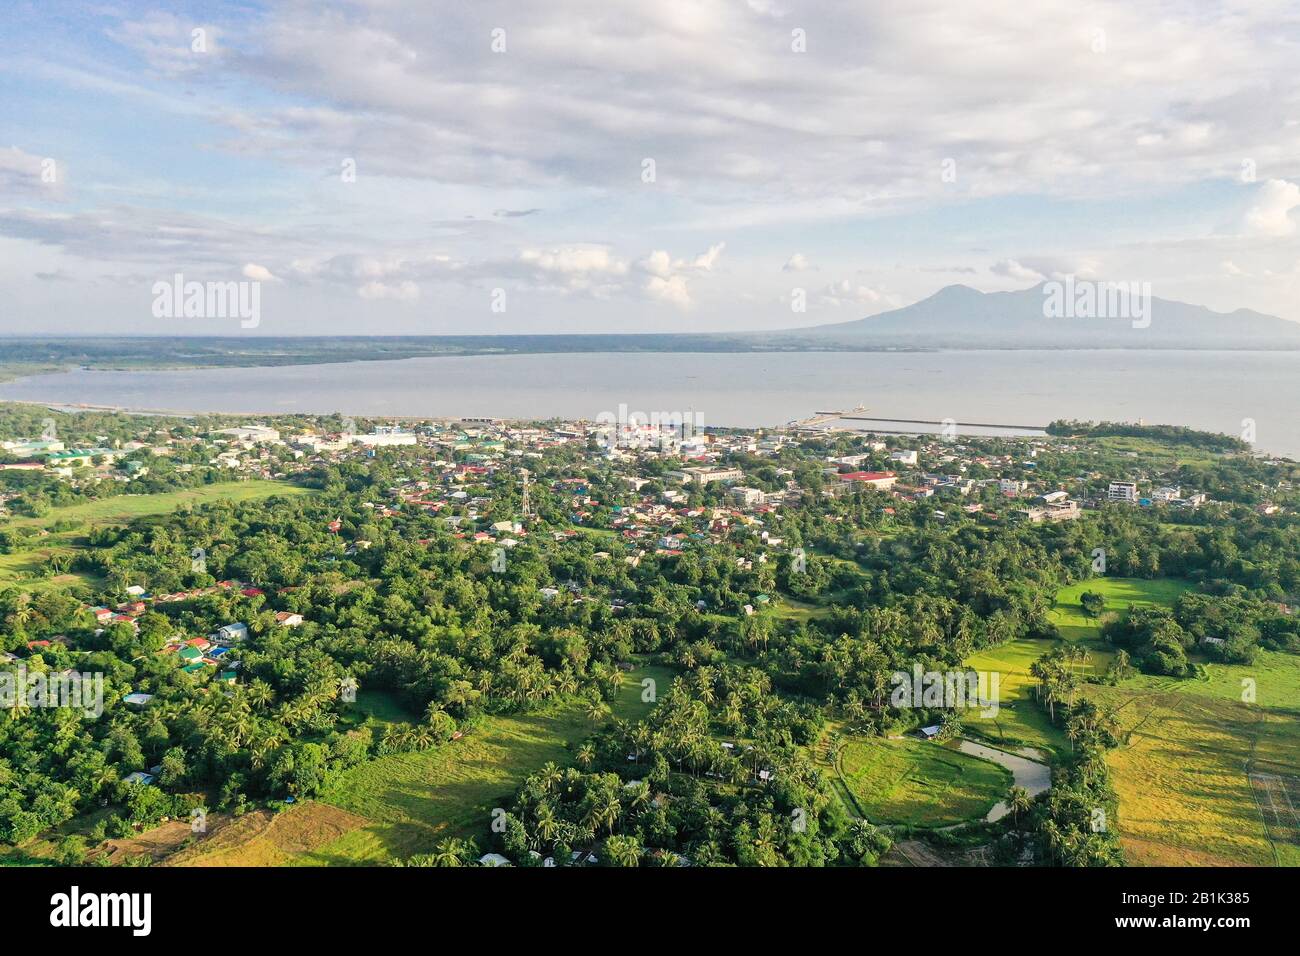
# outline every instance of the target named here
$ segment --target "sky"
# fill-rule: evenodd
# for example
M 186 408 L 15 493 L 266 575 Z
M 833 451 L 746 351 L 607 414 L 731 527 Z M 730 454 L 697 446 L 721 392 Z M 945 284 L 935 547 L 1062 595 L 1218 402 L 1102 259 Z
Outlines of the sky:
M 987 291 L 1017 289 L 1062 276 L 1151 283 L 1152 294 L 1228 311 L 1244 307 L 1300 321 L 1300 5 L 1272 0 L 1182 2 L 767 0 L 640 0 L 77 3 L 0 1 L 0 334 L 268 335 L 728 331 L 791 328 L 857 319 L 911 303 L 956 282 Z M 254 329 L 227 315 L 158 315 L 158 283 L 256 283 L 261 319 Z

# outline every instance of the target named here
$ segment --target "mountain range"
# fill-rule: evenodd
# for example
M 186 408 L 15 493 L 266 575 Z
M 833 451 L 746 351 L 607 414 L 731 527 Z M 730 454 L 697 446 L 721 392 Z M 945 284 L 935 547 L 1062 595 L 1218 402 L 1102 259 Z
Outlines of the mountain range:
M 1300 323 L 1245 309 L 1222 314 L 1201 306 L 1141 295 L 1121 296 L 1099 292 L 1089 301 L 1090 290 L 1107 284 L 1071 280 L 1061 283 L 1044 283 L 1021 291 L 985 293 L 963 285 L 951 285 L 911 305 L 853 321 L 744 336 L 751 342 L 773 346 L 825 348 L 1029 348 L 1300 349 Z M 1131 288 L 1129 283 L 1115 283 L 1115 287 Z

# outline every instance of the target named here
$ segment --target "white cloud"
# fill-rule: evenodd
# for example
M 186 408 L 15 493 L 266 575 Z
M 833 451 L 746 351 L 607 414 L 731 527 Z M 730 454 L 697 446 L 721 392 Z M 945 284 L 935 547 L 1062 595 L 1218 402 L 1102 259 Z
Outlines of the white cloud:
M 746 295 L 768 304 L 788 278 L 775 274 L 772 249 L 790 255 L 783 272 L 819 272 L 810 289 L 869 260 L 873 270 L 826 290 L 826 301 L 876 308 L 882 287 L 911 301 L 972 270 L 998 288 L 1066 274 L 1159 279 L 1189 299 L 1296 315 L 1295 285 L 1286 266 L 1300 251 L 1295 209 L 1300 203 L 1300 73 L 1293 68 L 1297 20 L 1280 0 L 1193 6 L 1186 0 L 1097 0 L 1082 16 L 1074 0 L 957 4 L 944 0 L 791 6 L 784 0 L 556 0 L 542 5 L 496 0 L 429 5 L 326 0 L 228 8 L 207 29 L 208 54 L 196 54 L 185 14 L 135 12 L 129 4 L 96 9 L 93 30 L 73 18 L 48 18 L 39 50 L 9 65 L 75 105 L 102 110 L 105 121 L 68 134 L 23 90 L 17 91 L 25 148 L 0 148 L 0 242 L 14 274 L 225 275 L 238 262 L 263 267 L 307 316 L 345 289 L 392 301 L 437 290 L 439 301 L 480 300 L 483 288 L 529 289 L 540 328 L 567 322 L 595 300 L 620 296 L 628 321 L 695 327 L 675 312 L 708 297 L 711 326 L 741 328 L 789 320 L 748 306 Z M 152 140 L 109 134 L 143 113 L 181 122 L 196 134 L 167 145 L 185 176 L 162 169 Z M 39 150 L 56 146 L 77 165 L 64 199 L 36 179 Z M 484 23 L 509 29 L 509 54 L 491 54 Z M 1224 198 L 1247 158 L 1262 182 Z M 239 176 L 217 174 L 212 152 L 236 154 Z M 42 291 L 14 290 L 31 321 Z M 790 28 L 807 29 L 808 53 L 790 52 Z M 357 159 L 357 182 L 340 184 L 339 160 Z M 1219 266 L 1226 258 L 1250 270 L 1227 283 Z M 642 158 L 656 157 L 657 182 L 640 182 Z M 609 316 L 592 307 L 580 321 L 604 329 Z M 1106 52 L 1092 51 L 1096 26 L 1107 29 Z M 945 158 L 954 159 L 956 179 L 941 177 Z
M 773 0 L 746 0 L 746 3 L 750 10 L 757 14 L 775 19 L 783 18 L 786 14 L 784 10 L 777 5 Z
M 693 263 L 693 268 L 703 271 L 711 271 L 721 255 L 725 247 L 725 242 L 720 242 L 709 247 L 707 251 L 697 256 Z
M 124 20 L 107 31 L 108 36 L 141 57 L 152 69 L 167 75 L 177 75 L 197 72 L 216 60 L 224 51 L 219 43 L 219 30 L 210 23 L 196 23 L 165 12 L 152 11 L 136 20 Z
M 657 250 L 652 252 L 644 259 L 638 263 L 638 267 L 651 275 L 661 278 L 668 278 L 673 272 L 673 263 L 671 257 L 667 251 Z
M 264 266 L 254 263 L 248 263 L 243 266 L 242 273 L 244 277 L 253 280 L 270 282 L 279 281 L 277 277 L 271 273 L 271 271 Z
M 681 275 L 676 275 L 665 278 L 652 275 L 648 279 L 644 287 L 645 291 L 651 298 L 668 303 L 683 309 L 690 307 L 692 300 L 686 278 Z
M 15 146 L 0 149 L 0 194 L 9 199 L 19 197 L 55 199 L 60 197 L 65 174 L 62 164 L 53 158 L 36 156 Z
M 994 274 L 1022 281 L 1037 281 L 1045 277 L 1041 273 L 1034 269 L 1025 266 L 1016 259 L 1005 259 L 993 264 L 990 268 Z
M 1095 259 L 1083 256 L 1029 256 L 1018 258 L 1007 258 L 994 263 L 989 269 L 993 274 L 1012 279 L 1019 282 L 1037 282 L 1047 279 L 1061 279 L 1068 275 L 1084 278 L 1096 277 L 1101 264 Z
M 834 307 L 849 305 L 870 307 L 894 304 L 892 298 L 872 287 L 852 282 L 849 278 L 827 285 L 820 299 L 824 304 Z
M 1233 6 L 1193 14 L 1153 2 L 1098 2 L 1082 20 L 1073 0 L 1044 0 L 1027 11 L 1020 3 L 955 5 L 947 0 L 918 0 L 904 8 L 881 0 L 802 11 L 799 24 L 811 38 L 808 54 L 791 55 L 788 31 L 770 21 L 783 12 L 774 0 L 692 0 L 664 5 L 631 0 L 565 0 L 523 7 L 510 0 L 477 0 L 472 9 L 430 11 L 399 4 L 363 3 L 342 17 L 327 3 L 270 10 L 240 57 L 225 64 L 314 104 L 312 109 L 268 110 L 239 142 L 240 149 L 282 152 L 310 145 L 312 155 L 339 153 L 348 143 L 372 143 L 371 169 L 410 176 L 486 184 L 508 181 L 621 189 L 637 174 L 642 156 L 660 157 L 658 189 L 737 211 L 755 202 L 812 210 L 894 196 L 921 203 L 962 196 L 1042 192 L 1069 195 L 1123 195 L 1152 182 L 1196 181 L 1239 164 L 1242 155 L 1283 158 L 1300 143 L 1300 128 L 1288 124 L 1295 93 L 1288 45 L 1269 40 L 1270 11 Z M 509 24 L 509 54 L 489 56 L 482 23 Z M 170 37 L 171 29 L 154 16 L 127 34 Z M 960 172 L 955 185 L 939 181 L 939 163 L 951 156 Z M 1093 52 L 1093 30 L 1105 24 L 1107 52 Z
M 690 261 L 680 258 L 674 260 L 668 252 L 663 250 L 655 250 L 637 263 L 638 269 L 661 278 L 667 278 L 677 273 L 710 272 L 717 263 L 725 247 L 725 242 L 718 242 Z
M 1287 180 L 1271 179 L 1260 186 L 1253 205 L 1246 214 L 1243 226 L 1244 233 L 1251 236 L 1276 238 L 1295 235 L 1297 229 L 1296 223 L 1290 216 L 1291 211 L 1300 205 L 1300 186 Z
M 636 263 L 637 268 L 649 275 L 642 289 L 651 299 L 671 304 L 683 309 L 690 307 L 693 301 L 690 285 L 691 276 L 712 272 L 725 248 L 725 242 L 717 242 L 691 260 L 675 259 L 665 250 L 655 250 Z
M 564 246 L 545 250 L 527 249 L 520 253 L 520 261 L 545 272 L 578 275 L 590 274 L 623 275 L 627 270 L 627 263 L 611 255 L 610 249 L 599 246 Z
M 374 281 L 366 283 L 359 287 L 357 291 L 361 298 L 369 300 L 391 300 L 403 302 L 415 301 L 420 295 L 420 289 L 414 282 L 407 280 L 400 283 L 390 284 Z

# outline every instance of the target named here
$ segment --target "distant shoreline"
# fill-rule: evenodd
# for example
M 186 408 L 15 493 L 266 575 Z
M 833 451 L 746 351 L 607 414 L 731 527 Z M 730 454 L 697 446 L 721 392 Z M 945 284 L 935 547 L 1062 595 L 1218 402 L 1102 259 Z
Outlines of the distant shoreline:
M 593 420 L 626 404 L 633 408 L 700 410 L 710 426 L 731 429 L 786 429 L 821 416 L 819 409 L 850 409 L 844 422 L 827 420 L 823 426 L 844 433 L 931 435 L 951 421 L 964 434 L 1035 435 L 1042 422 L 1052 419 L 1166 423 L 1231 435 L 1248 426 L 1259 429 L 1261 451 L 1300 456 L 1300 428 L 1281 408 L 1297 400 L 1296 351 L 1236 350 L 940 350 L 924 353 L 677 353 L 633 352 L 476 356 L 470 361 L 450 363 L 408 362 L 423 355 L 360 356 L 340 349 L 308 366 L 303 355 L 283 367 L 260 361 L 220 366 L 178 365 L 105 369 L 100 362 L 81 362 L 73 369 L 13 369 L 21 381 L 0 386 L 0 399 L 20 407 L 60 409 L 75 413 L 125 413 L 182 419 L 213 416 L 261 418 L 311 414 L 340 414 L 402 422 L 490 418 L 501 421 Z M 1015 428 L 979 423 L 1020 423 Z
M 935 345 L 767 344 L 702 333 L 665 335 L 613 334 L 534 336 L 320 336 L 252 338 L 139 336 L 135 337 L 42 337 L 0 336 L 0 383 L 77 370 L 100 372 L 138 372 L 293 367 L 434 358 L 457 358 L 565 354 L 711 355 L 716 354 L 882 354 L 917 355 L 943 353 L 1080 352 L 1300 354 L 1300 347 L 1278 348 L 1215 346 L 1184 347 L 1115 345 Z M 494 348 L 467 346 L 470 340 L 498 339 L 514 345 Z M 357 352 L 357 344 L 372 343 L 374 350 Z M 625 348 L 607 348 L 618 340 L 627 344 Z M 157 343 L 171 346 L 159 351 Z

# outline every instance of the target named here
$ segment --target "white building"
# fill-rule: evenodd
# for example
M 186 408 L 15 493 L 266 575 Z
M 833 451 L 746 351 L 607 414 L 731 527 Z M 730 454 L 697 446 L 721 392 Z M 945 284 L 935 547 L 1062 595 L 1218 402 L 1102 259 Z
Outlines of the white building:
M 258 443 L 272 443 L 280 441 L 280 433 L 276 429 L 263 426 L 250 425 L 218 430 L 214 434 L 227 436 L 237 440 Z
M 730 489 L 729 495 L 740 504 L 744 506 L 757 506 L 763 504 L 766 497 L 764 492 L 760 489 L 749 487 L 738 486 Z
M 1136 503 L 1138 499 L 1136 482 L 1112 481 L 1109 485 L 1107 495 L 1108 500 L 1117 502 Z
M 745 476 L 740 468 L 712 467 L 690 467 L 683 469 L 680 473 L 685 481 L 692 481 L 698 484 L 705 484 L 716 481 L 726 483 L 731 483 L 742 480 Z
M 903 450 L 890 453 L 890 460 L 904 465 L 915 466 L 918 462 L 918 452 L 915 450 Z
M 350 442 L 344 438 L 332 439 L 320 435 L 310 434 L 304 434 L 294 438 L 291 442 L 294 446 L 307 449 L 315 453 L 327 451 L 339 451 L 349 446 Z
M 407 432 L 395 427 L 379 427 L 371 434 L 346 436 L 353 442 L 367 447 L 382 446 L 396 446 L 415 445 L 417 441 L 416 435 L 411 432 Z

